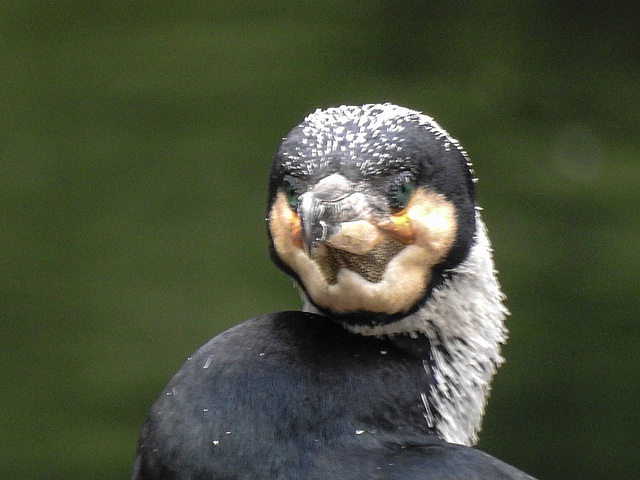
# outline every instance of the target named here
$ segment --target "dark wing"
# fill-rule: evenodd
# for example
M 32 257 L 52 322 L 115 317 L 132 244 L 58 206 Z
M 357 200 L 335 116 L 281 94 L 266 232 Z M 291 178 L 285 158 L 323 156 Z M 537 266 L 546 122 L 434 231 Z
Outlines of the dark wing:
M 421 355 L 408 354 L 409 348 L 394 341 L 354 335 L 325 317 L 299 312 L 281 312 L 252 319 L 213 338 L 189 358 L 159 396 L 141 433 L 133 476 L 133 480 L 372 480 L 485 479 L 499 480 L 532 478 L 514 468 L 478 450 L 444 442 L 427 429 L 420 397 L 420 375 L 426 375 Z

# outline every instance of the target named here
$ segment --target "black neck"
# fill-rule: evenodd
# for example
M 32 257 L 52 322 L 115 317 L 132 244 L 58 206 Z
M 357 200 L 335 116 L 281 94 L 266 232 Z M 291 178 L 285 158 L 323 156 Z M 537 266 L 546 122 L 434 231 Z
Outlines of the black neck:
M 322 374 L 317 378 L 304 380 L 312 382 L 314 391 L 326 401 L 326 411 L 315 413 L 328 416 L 327 422 L 337 429 L 350 424 L 357 430 L 363 430 L 363 434 L 375 430 L 377 435 L 386 434 L 390 442 L 395 434 L 404 438 L 414 436 L 434 435 L 438 414 L 430 404 L 429 397 L 433 381 L 433 361 L 429 340 L 424 336 L 397 335 L 391 338 L 366 337 L 348 332 L 343 326 L 327 318 L 298 312 L 279 313 L 275 323 L 279 335 L 285 336 L 279 344 L 286 346 L 291 365 L 315 364 Z M 347 411 L 343 410 L 342 405 L 357 405 L 358 409 Z M 292 379 L 297 372 L 291 371 Z M 300 315 L 308 316 L 301 320 Z

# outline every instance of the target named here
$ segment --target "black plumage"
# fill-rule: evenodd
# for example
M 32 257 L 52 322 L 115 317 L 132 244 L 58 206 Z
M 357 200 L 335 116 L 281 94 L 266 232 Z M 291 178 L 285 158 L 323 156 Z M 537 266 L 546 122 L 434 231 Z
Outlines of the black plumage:
M 320 480 L 409 479 L 526 479 L 531 478 L 508 465 L 475 449 L 441 441 L 425 420 L 420 393 L 433 378 L 423 364 L 430 347 L 426 338 L 380 339 L 354 335 L 322 316 L 301 312 L 281 312 L 252 319 L 213 338 L 189 359 L 160 395 L 142 432 L 134 477 L 140 479 L 316 479 Z
M 504 340 L 503 309 L 490 258 L 490 251 L 475 205 L 475 188 L 470 164 L 460 146 L 426 116 L 388 104 L 316 112 L 286 137 L 273 162 L 269 185 L 268 214 L 272 259 L 301 286 L 307 312 L 280 312 L 251 319 L 211 339 L 189 358 L 159 396 L 141 432 L 132 478 L 140 480 L 163 479 L 310 479 L 326 480 L 531 479 L 528 475 L 470 446 L 478 429 L 490 380 L 500 360 L 499 343 Z M 367 287 L 398 278 L 366 281 L 357 273 L 344 280 L 342 258 L 355 263 L 393 241 L 400 245 L 374 266 L 382 275 L 407 263 L 398 259 L 434 248 L 444 251 L 425 267 L 429 273 L 414 279 L 425 282 L 413 297 L 400 299 L 407 307 L 389 311 L 374 289 L 374 303 L 344 303 L 361 283 Z M 466 291 L 484 279 L 488 284 L 476 299 Z M 346 296 L 332 297 L 331 289 L 350 288 Z M 435 218 L 444 234 L 429 224 Z M 432 210 L 444 212 L 431 218 Z

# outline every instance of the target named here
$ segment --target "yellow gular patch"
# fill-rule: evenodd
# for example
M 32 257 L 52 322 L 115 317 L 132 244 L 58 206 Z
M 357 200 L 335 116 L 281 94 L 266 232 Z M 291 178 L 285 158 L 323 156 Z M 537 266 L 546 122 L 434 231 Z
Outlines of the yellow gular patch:
M 434 193 L 421 188 L 416 190 L 404 213 L 413 226 L 414 244 L 424 249 L 428 259 L 427 263 L 430 269 L 445 258 L 452 246 L 456 236 L 457 224 L 455 213 L 455 208 L 443 195 Z
M 457 225 L 454 206 L 441 195 L 417 188 L 406 209 L 393 217 L 400 230 L 400 236 L 394 227 L 390 229 L 388 221 L 384 227 L 380 225 L 380 231 L 392 238 L 407 237 L 410 230 L 411 242 L 390 259 L 381 277 L 371 281 L 350 269 L 342 267 L 333 278 L 327 278 L 325 269 L 316 262 L 327 257 L 319 256 L 310 258 L 302 247 L 299 217 L 289 208 L 284 193 L 279 192 L 269 217 L 269 226 L 275 249 L 281 260 L 297 273 L 308 295 L 317 305 L 337 313 L 364 311 L 388 314 L 394 314 L 408 311 L 421 299 L 430 281 L 433 267 L 445 258 L 455 239 Z

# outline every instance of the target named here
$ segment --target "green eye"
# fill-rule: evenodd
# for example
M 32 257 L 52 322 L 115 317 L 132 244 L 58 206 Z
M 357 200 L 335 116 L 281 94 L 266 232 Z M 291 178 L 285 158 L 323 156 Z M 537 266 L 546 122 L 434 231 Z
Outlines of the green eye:
M 393 213 L 397 213 L 405 208 L 409 202 L 411 198 L 413 191 L 413 185 L 410 181 L 405 181 L 405 182 L 392 186 L 389 192 L 389 201 L 390 207 Z
M 287 202 L 290 207 L 293 211 L 297 211 L 298 206 L 299 202 L 299 197 L 296 192 L 293 186 L 286 180 L 283 185 L 283 190 L 285 194 Z

